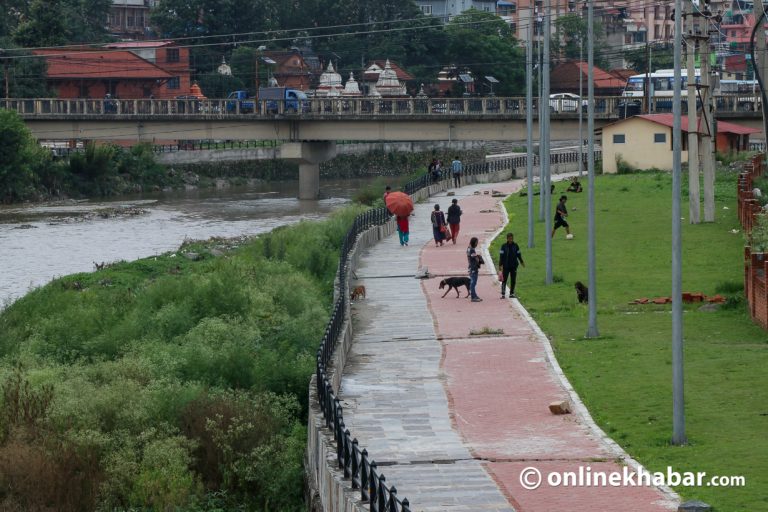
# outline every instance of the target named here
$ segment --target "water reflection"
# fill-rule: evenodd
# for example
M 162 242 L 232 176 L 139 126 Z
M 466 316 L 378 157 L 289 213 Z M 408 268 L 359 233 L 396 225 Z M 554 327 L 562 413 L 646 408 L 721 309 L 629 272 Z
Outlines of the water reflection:
M 108 201 L 72 201 L 52 204 L 4 207 L 0 209 L 0 307 L 21 296 L 29 289 L 46 283 L 55 277 L 94 269 L 94 263 L 136 259 L 176 249 L 186 239 L 205 239 L 215 236 L 227 237 L 258 234 L 305 219 L 316 219 L 347 203 L 356 190 L 369 183 L 370 179 L 321 181 L 321 199 L 316 201 L 297 200 L 298 182 L 285 182 L 224 189 L 214 189 L 126 196 Z M 119 208 L 127 206 L 143 208 L 149 212 L 138 216 L 101 218 L 88 213 L 105 208 Z

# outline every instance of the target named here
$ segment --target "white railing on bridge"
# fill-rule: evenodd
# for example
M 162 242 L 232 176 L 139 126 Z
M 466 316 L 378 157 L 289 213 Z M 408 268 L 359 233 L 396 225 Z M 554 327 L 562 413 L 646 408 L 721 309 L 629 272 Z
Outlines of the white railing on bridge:
M 471 115 L 495 117 L 526 118 L 526 100 L 522 97 L 466 98 L 380 98 L 316 98 L 308 100 L 274 100 L 180 99 L 0 99 L 0 108 L 16 111 L 24 117 L 43 116 L 135 116 L 143 118 L 157 116 L 192 117 L 213 117 L 246 116 L 272 118 L 276 116 L 317 117 L 443 116 L 452 117 Z M 647 112 L 646 98 L 598 97 L 594 101 L 596 117 L 603 119 L 623 118 Z M 715 96 L 715 107 L 718 112 L 748 113 L 761 111 L 760 95 Z M 578 102 L 560 103 L 551 99 L 548 106 L 555 117 L 574 118 L 578 117 Z M 672 113 L 672 101 L 668 98 L 651 98 L 651 111 L 657 113 Z M 532 103 L 534 112 L 538 113 L 539 101 L 535 98 Z M 687 111 L 687 103 L 683 102 L 683 111 Z M 586 113 L 586 104 L 581 110 Z

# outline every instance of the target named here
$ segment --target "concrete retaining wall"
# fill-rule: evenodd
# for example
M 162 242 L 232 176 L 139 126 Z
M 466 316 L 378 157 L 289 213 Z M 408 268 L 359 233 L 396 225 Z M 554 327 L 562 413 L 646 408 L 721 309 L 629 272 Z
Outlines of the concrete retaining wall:
M 157 153 L 158 162 L 169 165 L 193 164 L 232 161 L 267 160 L 281 158 L 281 146 L 273 147 L 208 150 L 194 150 Z M 469 150 L 483 148 L 483 143 L 479 141 L 436 141 L 434 142 L 406 142 L 337 144 L 337 155 L 346 155 L 363 154 L 374 151 L 393 152 L 405 152 L 418 153 L 444 149 Z
M 309 387 L 309 408 L 307 448 L 305 460 L 305 476 L 307 487 L 307 503 L 309 512 L 369 512 L 369 504 L 361 502 L 360 490 L 353 490 L 350 479 L 345 479 L 342 472 L 338 467 L 335 444 L 332 433 L 327 427 L 318 402 L 316 375 L 312 375 Z M 353 335 L 351 319 L 348 315 L 344 322 L 341 334 L 328 370 L 331 384 L 336 394 L 339 390 L 343 371 L 353 339 Z M 386 224 L 369 229 L 359 236 L 351 252 L 347 263 L 349 272 L 356 271 L 362 252 L 373 246 L 380 240 L 396 231 L 396 222 L 392 219 Z M 509 169 L 481 175 L 464 177 L 465 183 L 491 183 L 509 180 L 514 175 L 514 169 Z M 449 181 L 445 180 L 418 191 L 412 196 L 414 201 L 423 200 L 448 189 Z M 345 297 L 349 297 L 349 290 L 337 290 L 336 295 L 343 293 Z M 375 458 L 376 454 L 370 454 Z

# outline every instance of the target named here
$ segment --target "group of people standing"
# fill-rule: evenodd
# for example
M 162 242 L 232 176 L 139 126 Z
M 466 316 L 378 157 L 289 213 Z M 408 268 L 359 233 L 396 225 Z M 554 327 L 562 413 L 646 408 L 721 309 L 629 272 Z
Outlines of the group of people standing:
M 434 238 L 436 246 L 442 246 L 444 242 L 451 241 L 455 244 L 460 230 L 460 224 L 462 211 L 458 204 L 458 200 L 454 198 L 451 205 L 448 209 L 447 214 L 447 218 L 443 211 L 440 210 L 439 204 L 435 204 L 431 217 Z
M 437 182 L 441 180 L 443 176 L 444 170 L 442 161 L 434 157 L 428 166 L 428 174 L 433 182 Z M 450 171 L 452 175 L 454 183 L 454 187 L 461 187 L 461 178 L 464 170 L 463 165 L 458 156 L 455 156 L 453 161 L 451 162 Z

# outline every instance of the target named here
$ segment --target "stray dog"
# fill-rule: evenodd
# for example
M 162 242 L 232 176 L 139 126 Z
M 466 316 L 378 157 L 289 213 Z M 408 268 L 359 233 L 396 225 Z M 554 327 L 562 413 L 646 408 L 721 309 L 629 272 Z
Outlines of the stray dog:
M 588 289 L 582 282 L 578 281 L 575 283 L 575 287 L 579 303 L 588 303 Z
M 352 301 L 356 300 L 360 298 L 366 298 L 366 290 L 365 286 L 359 285 L 361 286 L 356 286 L 351 293 L 350 297 L 350 301 Z
M 443 298 L 453 289 L 455 289 L 458 299 L 460 296 L 459 287 L 465 286 L 467 290 L 467 294 L 466 297 L 469 297 L 470 293 L 470 277 L 449 277 L 442 280 L 439 285 L 439 289 L 443 289 L 447 286 L 448 288 L 442 297 Z

